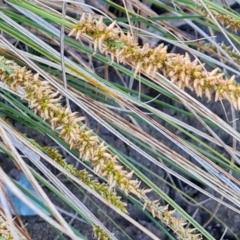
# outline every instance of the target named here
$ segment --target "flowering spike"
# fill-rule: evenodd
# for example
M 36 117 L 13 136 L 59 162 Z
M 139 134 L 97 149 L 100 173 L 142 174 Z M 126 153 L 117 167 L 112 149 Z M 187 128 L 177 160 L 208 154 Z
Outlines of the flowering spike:
M 76 24 L 70 34 L 71 35 L 75 34 L 77 39 L 81 34 L 90 34 L 94 42 L 94 49 L 106 54 L 110 54 L 112 60 L 115 60 L 120 63 L 129 64 L 135 68 L 134 74 L 135 76 L 142 71 L 154 77 L 158 71 L 173 82 L 180 88 L 188 88 L 195 91 L 197 95 L 201 97 L 204 93 L 210 101 L 212 97 L 212 93 L 215 92 L 215 100 L 224 99 L 228 100 L 236 109 L 239 109 L 238 98 L 240 96 L 240 92 L 236 90 L 237 86 L 235 82 L 230 87 L 223 83 L 224 81 L 228 82 L 230 80 L 224 80 L 223 74 L 218 74 L 219 69 L 217 68 L 210 72 L 206 72 L 204 68 L 204 64 L 199 64 L 197 60 L 192 61 L 188 53 L 183 55 L 172 53 L 167 53 L 167 47 L 162 44 L 152 49 L 147 42 L 141 47 L 133 37 L 130 32 L 125 33 L 115 26 L 115 22 L 113 22 L 108 26 L 104 25 L 102 18 L 96 20 L 90 15 L 87 17 L 82 15 L 80 22 Z M 229 20 L 223 15 L 219 15 L 219 19 L 224 23 Z M 232 21 L 229 25 L 236 28 L 240 26 Z M 225 94 L 224 96 L 219 90 L 220 86 Z M 234 98 L 230 98 L 229 95 L 234 95 Z

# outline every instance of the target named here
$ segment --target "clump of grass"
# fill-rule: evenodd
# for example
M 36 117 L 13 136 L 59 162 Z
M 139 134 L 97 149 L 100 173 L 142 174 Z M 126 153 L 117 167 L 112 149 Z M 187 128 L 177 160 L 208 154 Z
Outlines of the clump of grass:
M 60 165 L 65 171 L 66 176 L 74 176 L 79 185 L 87 185 L 104 202 L 116 207 L 119 214 L 129 220 L 127 203 L 118 194 L 119 189 L 154 222 L 159 229 L 170 235 L 167 228 L 171 229 L 173 235 L 180 239 L 197 240 L 202 238 L 200 232 L 209 239 L 214 239 L 171 199 L 167 197 L 159 187 L 154 185 L 155 178 L 165 180 L 155 174 L 152 181 L 146 177 L 132 165 L 117 151 L 111 150 L 99 136 L 86 126 L 85 118 L 62 104 L 63 93 L 56 90 L 62 75 L 65 86 L 66 97 L 79 96 L 83 102 L 83 106 L 76 101 L 79 107 L 88 106 L 88 110 L 103 118 L 101 123 L 111 124 L 119 134 L 133 141 L 128 145 L 135 148 L 137 142 L 142 148 L 141 154 L 153 163 L 169 171 L 164 164 L 168 162 L 174 169 L 178 168 L 180 172 L 212 188 L 231 202 L 237 204 L 238 193 L 233 191 L 230 185 L 222 187 L 220 173 L 226 169 L 240 173 L 232 159 L 232 163 L 221 154 L 209 146 L 217 143 L 232 155 L 238 154 L 234 146 L 231 148 L 207 135 L 205 131 L 197 129 L 178 119 L 165 115 L 157 108 L 147 106 L 149 102 L 143 103 L 129 95 L 129 87 L 116 85 L 95 75 L 87 63 L 97 59 L 112 66 L 119 71 L 143 82 L 148 86 L 176 100 L 182 100 L 190 108 L 189 112 L 183 111 L 168 104 L 167 107 L 185 116 L 196 117 L 209 130 L 209 125 L 213 130 L 220 127 L 234 138 L 239 139 L 238 133 L 199 103 L 194 105 L 179 90 L 188 88 L 201 97 L 205 95 L 209 100 L 214 99 L 216 101 L 227 100 L 236 110 L 240 110 L 240 89 L 233 76 L 226 77 L 223 73 L 224 64 L 214 61 L 217 65 L 211 64 L 211 58 L 205 53 L 193 52 L 201 57 L 201 61 L 197 60 L 190 50 L 180 39 L 186 39 L 186 36 L 173 26 L 169 27 L 164 20 L 155 16 L 144 17 L 148 7 L 142 2 L 132 1 L 129 6 L 140 10 L 142 16 L 118 5 L 118 11 L 127 12 L 127 18 L 114 20 L 109 25 L 104 23 L 107 19 L 82 12 L 80 22 L 62 14 L 36 1 L 25 1 L 9 0 L 13 4 L 29 11 L 19 14 L 7 9 L 0 9 L 0 29 L 45 57 L 36 56 L 34 52 L 20 55 L 25 63 L 19 64 L 14 59 L 19 59 L 20 52 L 1 36 L 1 40 L 4 46 L 0 48 L 0 78 L 6 88 L 0 92 L 1 96 L 6 99 L 17 109 L 12 114 L 9 107 L 1 103 L 0 111 L 12 118 L 28 124 L 32 127 L 36 125 L 44 133 L 42 126 L 48 126 L 50 136 L 62 147 L 69 146 L 72 153 L 77 154 L 82 161 L 87 162 L 97 176 L 102 178 L 106 182 L 102 183 L 86 169 L 80 170 L 72 164 L 68 163 L 54 147 L 36 147 L 50 157 L 52 165 Z M 228 29 L 238 30 L 239 21 L 235 15 L 222 7 L 218 7 L 208 1 L 204 1 L 209 10 L 204 9 L 202 1 L 197 1 L 197 9 L 195 5 L 196 1 L 169 1 L 166 6 L 164 2 L 155 1 L 156 7 L 165 8 L 178 20 L 192 19 L 192 26 L 197 22 L 219 31 L 208 14 L 210 10 L 215 19 Z M 200 144 L 196 146 L 186 142 L 184 152 L 195 151 L 196 155 L 205 155 L 201 163 L 204 169 L 199 173 L 200 169 L 186 159 L 164 145 L 154 136 L 147 134 L 148 138 L 141 139 L 144 133 L 139 126 L 132 130 L 133 124 L 129 124 L 117 115 L 118 111 L 110 112 L 115 106 L 117 110 L 130 111 L 129 117 L 136 126 L 140 118 L 149 128 L 154 127 L 154 131 L 163 133 L 165 129 L 153 119 L 152 115 L 159 117 L 178 130 L 169 132 L 176 146 L 181 139 L 178 135 L 179 131 Z M 174 36 L 177 46 L 182 44 L 185 54 L 171 53 L 165 43 L 153 47 L 148 43 L 140 45 L 134 33 L 136 28 L 132 29 L 132 24 L 134 20 L 157 31 L 156 38 L 160 35 L 172 42 Z M 84 211 L 84 215 L 92 227 L 92 234 L 95 239 L 111 239 L 115 237 L 100 223 L 96 224 Z M 205 49 L 216 53 L 219 47 L 226 51 L 237 64 L 239 54 L 234 45 L 199 43 Z M 36 13 L 43 21 L 36 25 L 33 20 L 29 21 L 28 12 Z M 154 191 L 169 204 L 162 204 L 157 200 L 153 200 L 150 191 Z M 207 166 L 216 167 L 216 158 L 218 162 L 216 178 L 209 174 Z M 32 35 L 16 23 L 16 19 L 29 27 L 36 35 Z M 20 94 L 28 103 L 28 107 L 24 106 L 14 97 Z M 122 30 L 118 25 L 121 20 L 128 23 L 129 31 Z M 151 113 L 148 115 L 134 107 L 132 103 L 146 108 Z M 78 53 L 87 52 L 88 62 L 78 58 Z M 240 38 L 226 31 L 226 36 L 240 43 Z M 57 76 L 58 80 L 50 84 L 46 75 Z M 152 155 L 156 159 L 164 158 L 164 163 L 158 165 L 151 159 Z M 52 22 L 54 26 L 61 25 L 61 37 L 59 38 L 58 29 L 48 27 Z M 65 43 L 67 47 L 59 54 L 51 45 L 63 48 Z M 130 65 L 134 70 L 130 71 L 122 66 L 122 64 Z M 68 29 L 69 37 L 64 36 L 63 26 Z M 206 71 L 204 61 L 211 66 L 212 70 Z M 104 103 L 106 112 L 97 113 Z M 204 186 L 199 190 L 211 197 Z M 224 225 L 223 221 L 215 216 L 216 210 L 211 217 L 216 219 Z M 140 224 L 136 225 L 142 232 L 146 229 Z M 143 188 L 139 178 L 150 188 Z M 203 136 L 207 143 L 200 140 L 196 135 Z M 199 189 L 194 183 L 188 181 L 189 185 Z M 37 74 L 39 67 L 45 74 Z M 174 91 L 169 81 L 175 82 Z M 175 208 L 183 217 L 177 217 Z M 147 16 L 152 13 L 154 9 L 149 9 Z M 235 184 L 237 180 L 228 175 Z M 158 238 L 153 234 L 149 234 L 153 239 Z M 106 55 L 110 57 L 112 62 L 108 62 Z M 69 54 L 72 58 L 66 58 L 65 53 Z M 177 35 L 169 34 L 168 29 Z M 140 72 L 149 78 L 141 77 Z M 195 14 L 187 16 L 188 11 Z M 74 35 L 78 41 L 70 38 Z M 111 97 L 110 106 L 107 97 Z M 160 228 L 158 219 L 163 224 Z M 159 73 L 165 77 L 161 80 Z M 26 138 L 28 142 L 32 142 L 30 138 Z M 51 39 L 51 44 L 45 44 Z M 11 238 L 10 232 L 5 232 Z M 132 115 L 131 109 L 136 110 Z M 193 224 L 188 226 L 187 221 Z M 9 91 L 14 94 L 9 96 Z M 64 5 L 58 9 L 64 9 Z M 181 180 L 187 180 L 182 176 Z M 34 59 L 34 64 L 30 59 Z
M 74 149 L 79 151 L 79 158 L 91 162 L 96 173 L 103 177 L 107 177 L 109 186 L 109 190 L 104 184 L 101 185 L 95 182 L 90 180 L 90 176 L 84 171 L 77 171 L 73 166 L 66 163 L 55 150 L 48 148 L 45 149 L 57 163 L 64 167 L 72 174 L 79 177 L 79 179 L 88 184 L 92 188 L 100 193 L 103 197 L 121 210 L 126 212 L 126 204 L 122 203 L 115 193 L 108 191 L 116 186 L 123 190 L 125 194 L 133 194 L 144 201 L 144 209 L 148 209 L 152 213 L 153 217 L 157 217 L 173 230 L 177 235 L 183 239 L 201 239 L 201 235 L 193 233 L 196 229 L 189 229 L 185 228 L 186 222 L 181 218 L 177 218 L 173 216 L 174 211 L 169 211 L 167 206 L 161 207 L 157 201 L 151 201 L 146 195 L 150 189 L 140 189 L 140 181 L 132 179 L 134 172 L 127 172 L 119 163 L 116 155 L 112 155 L 108 150 L 104 143 L 99 141 L 98 137 L 94 135 L 92 130 L 87 130 L 85 125 L 81 122 L 85 119 L 82 117 L 77 117 L 77 113 L 71 113 L 69 108 L 62 107 L 60 102 L 61 96 L 48 82 L 40 78 L 38 74 L 34 74 L 30 71 L 14 62 L 1 57 L 0 61 L 11 70 L 10 74 L 5 67 L 0 68 L 0 77 L 4 83 L 11 89 L 18 92 L 21 86 L 25 91 L 23 98 L 28 101 L 30 107 L 44 119 L 50 123 L 53 128 L 59 131 L 59 136 Z M 94 227 L 95 236 L 100 239 L 106 239 L 104 232 L 100 235 L 98 226 Z

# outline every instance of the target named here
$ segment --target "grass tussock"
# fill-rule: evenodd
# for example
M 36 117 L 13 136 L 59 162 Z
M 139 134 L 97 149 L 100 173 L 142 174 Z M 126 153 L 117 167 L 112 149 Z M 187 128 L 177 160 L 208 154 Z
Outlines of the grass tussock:
M 89 5 L 29 0 L 8 0 L 4 8 L 0 8 L 0 29 L 3 33 L 0 37 L 0 136 L 2 141 L 0 148 L 12 165 L 22 170 L 43 200 L 35 199 L 18 178 L 2 175 L 0 181 L 7 188 L 9 181 L 17 196 L 28 206 L 40 200 L 42 208 L 35 209 L 37 214 L 53 229 L 55 234 L 63 240 L 67 236 L 73 239 L 93 238 L 98 240 L 115 239 L 134 239 L 136 235 L 127 233 L 123 221 L 151 239 L 160 239 L 161 233 L 168 239 L 198 240 L 203 239 L 223 239 L 225 233 L 240 240 L 240 234 L 230 219 L 226 220 L 220 213 L 223 208 L 238 216 L 239 191 L 239 152 L 236 144 L 240 139 L 238 127 L 234 119 L 232 124 L 223 120 L 209 108 L 208 101 L 217 107 L 220 101 L 224 107 L 222 111 L 234 118 L 240 109 L 240 87 L 235 77 L 239 72 L 239 54 L 238 47 L 240 40 L 237 34 L 239 27 L 239 14 L 221 1 L 217 4 L 206 0 L 196 1 L 154 1 L 150 3 L 131 1 L 119 4 L 109 1 L 94 6 L 103 10 L 97 16 Z M 29 235 L 13 229 L 16 223 L 2 217 L 0 223 L 0 239 L 12 239 L 18 234 L 20 239 L 31 239 Z M 73 210 L 85 227 L 75 228 L 63 218 L 63 213 L 71 216 Z M 43 186 L 71 211 L 67 213 L 56 206 L 42 190 Z M 132 214 L 132 207 L 137 211 L 141 211 L 154 227 L 153 232 Z M 226 231 L 220 235 L 209 231 L 212 222 L 220 224 Z M 179 26 L 180 20 L 202 37 L 186 34 Z M 77 195 L 57 176 L 53 173 L 55 169 L 77 189 Z M 52 143 L 47 144 L 36 137 L 28 136 L 24 130 L 41 134 Z M 215 210 L 199 200 L 206 196 L 217 204 Z M 115 141 L 103 140 L 102 128 L 108 131 L 109 136 L 114 135 Z M 183 191 L 189 186 L 196 190 L 197 197 Z M 218 33 L 225 37 L 222 44 L 211 35 Z M 222 142 L 221 135 L 232 139 L 232 145 Z M 140 161 L 132 158 L 132 150 L 138 153 Z M 167 186 L 171 195 L 166 194 L 160 186 Z M 178 194 L 185 204 L 184 209 L 179 205 Z M 126 144 L 126 151 L 117 146 L 119 142 Z M 151 96 L 151 89 L 158 93 L 159 99 Z M 196 221 L 192 208 L 196 208 L 199 216 Z M 88 201 L 84 202 L 78 198 L 82 193 Z M 16 129 L 15 122 L 23 125 L 23 129 Z M 193 97 L 183 90 L 187 89 L 193 91 Z M 167 177 L 158 175 L 159 167 Z M 73 111 L 74 105 L 83 112 Z M 110 69 L 115 72 L 113 77 L 109 75 Z M 6 166 L 2 164 L 0 171 L 5 171 Z M 103 69 L 104 75 L 98 74 L 99 69 Z M 3 216 L 8 215 L 8 210 L 4 209 Z M 200 28 L 207 28 L 210 32 L 204 32 Z M 97 126 L 92 128 L 89 119 Z M 170 104 L 163 101 L 171 99 Z M 157 43 L 151 45 L 151 39 Z M 178 21 L 177 28 L 174 21 Z

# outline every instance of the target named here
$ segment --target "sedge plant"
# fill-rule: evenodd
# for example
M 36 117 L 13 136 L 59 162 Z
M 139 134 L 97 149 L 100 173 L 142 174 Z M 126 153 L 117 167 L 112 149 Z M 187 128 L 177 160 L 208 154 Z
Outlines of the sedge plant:
M 0 38 L 1 117 L 0 122 L 1 150 L 17 168 L 24 172 L 43 199 L 42 209 L 36 209 L 29 199 L 29 193 L 9 178 L 1 165 L 2 196 L 7 197 L 3 187 L 12 187 L 16 195 L 36 211 L 57 236 L 64 240 L 66 235 L 72 239 L 101 239 L 136 238 L 122 228 L 120 218 L 152 239 L 160 239 L 162 233 L 168 239 L 216 239 L 206 226 L 214 222 L 220 223 L 229 235 L 240 239 L 239 232 L 220 214 L 222 209 L 227 209 L 236 217 L 239 213 L 239 153 L 237 146 L 240 136 L 237 130 L 236 114 L 240 109 L 240 88 L 237 81 L 239 54 L 237 47 L 239 40 L 238 32 L 240 19 L 237 13 L 226 3 L 205 0 L 193 1 L 123 1 L 119 4 L 109 0 L 102 1 L 110 8 L 98 7 L 101 11 L 89 5 L 73 2 L 69 5 L 58 1 L 8 0 L 0 10 L 0 28 L 3 33 Z M 81 217 L 88 230 L 74 227 L 63 218 L 63 214 L 43 190 L 42 186 L 69 209 Z M 32 238 L 26 231 L 16 231 L 11 214 L 5 208 L 0 233 L 14 240 L 17 234 L 21 240 Z M 181 196 L 188 205 L 197 207 L 197 214 L 209 214 L 209 220 L 198 223 L 194 214 L 189 212 L 160 187 L 165 185 Z M 190 186 L 203 196 L 216 203 L 215 209 L 208 208 L 205 203 L 192 198 L 179 187 L 183 183 Z M 130 210 L 133 206 L 136 211 L 142 211 L 154 226 L 155 232 L 135 220 Z M 190 25 L 201 37 L 188 36 L 174 25 L 175 21 Z M 226 116 L 225 121 L 210 109 L 209 100 L 214 105 L 220 104 Z M 73 193 L 53 170 L 57 170 L 77 190 Z M 47 144 L 25 131 L 29 130 L 45 137 L 52 144 Z M 115 143 L 105 140 L 101 128 L 117 139 Z M 227 145 L 218 134 L 223 133 L 232 139 L 232 146 Z M 219 43 L 213 36 L 214 32 L 225 36 L 226 43 Z M 126 144 L 129 154 L 116 147 L 118 142 Z M 151 98 L 151 89 L 158 93 L 159 99 Z M 130 156 L 135 152 L 141 157 L 140 162 Z M 200 30 L 199 25 L 209 30 L 209 35 Z M 104 76 L 98 75 L 98 68 L 104 68 Z M 160 169 L 166 174 L 166 178 L 157 174 Z M 230 123 L 226 115 L 230 113 L 234 119 Z M 116 73 L 113 77 L 108 74 L 111 68 Z M 88 202 L 81 201 L 79 196 L 85 196 Z M 99 128 L 91 127 L 90 120 Z M 22 128 L 17 128 L 15 123 L 21 124 Z M 173 177 L 182 183 L 177 185 Z M 171 51 L 168 44 L 176 48 Z M 133 88 L 134 83 L 138 85 L 137 89 Z M 167 103 L 165 99 L 170 99 L 171 104 Z M 160 14 L 163 9 L 166 14 Z

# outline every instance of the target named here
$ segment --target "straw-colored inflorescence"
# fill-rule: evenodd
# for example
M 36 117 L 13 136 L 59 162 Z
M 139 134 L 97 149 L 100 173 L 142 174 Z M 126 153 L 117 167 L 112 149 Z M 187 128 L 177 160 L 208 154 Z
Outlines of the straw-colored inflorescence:
M 55 149 L 51 147 L 44 147 L 44 151 L 57 163 L 65 169 L 70 173 L 78 178 L 85 184 L 97 192 L 101 194 L 101 196 L 107 200 L 119 209 L 124 212 L 127 212 L 126 206 L 127 204 L 121 201 L 119 196 L 116 195 L 116 192 L 109 189 L 109 186 L 103 183 L 98 183 L 100 182 L 95 179 L 94 180 L 91 174 L 90 174 L 85 170 L 78 170 L 74 165 L 70 164 L 69 165 L 59 152 Z
M 23 97 L 24 99 L 28 100 L 30 108 L 33 108 L 35 112 L 39 114 L 43 119 L 48 120 L 53 128 L 59 130 L 61 138 L 69 144 L 71 148 L 78 150 L 80 158 L 86 161 L 89 161 L 93 164 L 95 172 L 103 177 L 107 177 L 110 187 L 117 185 L 127 194 L 133 193 L 139 196 L 144 194 L 144 190 L 139 189 L 140 182 L 132 179 L 133 172 L 128 172 L 118 163 L 117 158 L 108 152 L 108 148 L 104 143 L 100 143 L 99 138 L 93 134 L 92 130 L 88 130 L 82 122 L 85 117 L 77 117 L 77 113 L 73 113 L 67 108 L 62 107 L 60 102 L 61 98 L 58 92 L 50 86 L 48 82 L 40 79 L 38 74 L 34 74 L 26 69 L 25 67 L 21 67 L 13 62 L 1 57 L 0 61 L 13 71 L 11 75 L 2 67 L 0 70 L 0 74 L 1 80 L 13 90 L 18 91 L 21 86 L 26 92 Z
M 0 240 L 14 240 L 14 236 L 11 231 L 12 227 L 9 222 L 8 220 L 7 222 L 3 209 L 0 209 Z M 15 225 L 15 229 L 14 229 L 16 234 L 17 234 L 19 240 L 26 240 L 27 238 L 19 231 L 19 227 L 14 223 L 14 219 L 12 219 L 12 224 Z
M 63 167 L 70 173 L 77 177 L 84 183 L 91 188 L 100 193 L 103 197 L 123 211 L 127 212 L 125 203 L 121 202 L 119 197 L 113 192 L 109 190 L 108 186 L 104 184 L 100 184 L 97 180 L 92 180 L 92 176 L 85 170 L 77 170 L 72 164 L 68 164 L 65 159 L 63 159 L 62 155 L 55 149 L 51 147 L 44 147 L 44 149 L 49 156 L 61 166 Z M 193 229 L 185 229 L 186 222 L 185 222 L 180 219 L 173 217 L 175 210 L 169 211 L 167 206 L 160 206 L 159 201 L 152 201 L 146 200 L 144 205 L 144 209 L 148 209 L 154 217 L 158 217 L 161 221 L 171 228 L 176 230 L 176 233 L 181 236 L 184 236 L 184 239 L 194 239 L 192 235 Z M 108 239 L 106 234 L 102 230 L 99 226 L 94 225 L 93 230 L 95 238 L 104 239 Z
M 4 240 L 6 239 L 13 240 L 14 238 L 10 230 L 9 229 L 9 223 L 6 221 L 0 216 L 0 240 Z
M 129 32 L 125 33 L 115 26 L 117 22 L 113 22 L 111 25 L 107 26 L 103 23 L 103 18 L 97 19 L 93 19 L 91 15 L 86 16 L 84 13 L 79 22 L 74 26 L 69 35 L 75 35 L 76 39 L 80 39 L 81 34 L 92 38 L 94 43 L 95 50 L 99 49 L 101 53 L 110 54 L 112 60 L 115 60 L 120 63 L 129 64 L 135 67 L 135 73 L 141 71 L 153 76 L 158 72 L 159 72 L 172 81 L 182 89 L 189 88 L 199 96 L 206 95 L 209 100 L 211 99 L 213 94 L 215 93 L 215 101 L 225 99 L 229 101 L 236 109 L 240 109 L 240 87 L 236 84 L 234 76 L 229 79 L 225 79 L 223 73 L 219 73 L 219 69 L 215 69 L 208 73 L 204 68 L 204 64 L 199 64 L 197 60 L 192 61 L 190 57 L 187 53 L 184 55 L 167 52 L 167 47 L 162 44 L 153 48 L 147 43 L 142 46 L 140 46 Z
M 150 201 L 146 194 L 150 190 L 141 189 L 139 180 L 132 180 L 133 172 L 125 171 L 119 163 L 117 157 L 111 154 L 108 149 L 90 129 L 89 131 L 82 122 L 85 118 L 81 117 L 77 117 L 77 113 L 73 113 L 67 108 L 62 107 L 60 100 L 62 99 L 57 91 L 46 81 L 40 78 L 38 74 L 34 74 L 25 68 L 18 65 L 14 61 L 7 60 L 3 57 L 0 57 L 0 62 L 4 65 L 0 67 L 0 79 L 13 90 L 18 92 L 20 88 L 25 90 L 23 98 L 27 100 L 32 109 L 51 124 L 52 128 L 58 130 L 60 137 L 74 149 L 79 151 L 79 155 L 81 159 L 88 161 L 92 164 L 96 173 L 103 177 L 107 178 L 110 190 L 116 185 L 127 194 L 133 194 L 144 202 L 144 208 L 150 210 L 152 214 L 161 220 L 177 234 L 179 238 L 189 240 L 196 240 L 201 239 L 200 235 L 194 234 L 195 229 L 188 229 L 184 228 L 185 223 L 182 219 L 178 219 L 173 216 L 173 212 L 168 210 L 168 207 L 159 206 L 158 202 L 154 201 Z M 93 234 L 100 239 L 107 239 L 105 233 L 96 226 Z M 59 164 L 67 168 L 69 172 L 74 173 L 75 169 L 58 159 Z M 93 184 L 92 186 L 95 190 L 103 185 Z M 86 181 L 89 181 L 89 175 L 85 175 L 84 170 L 81 174 L 86 176 Z M 117 205 L 124 210 L 124 204 Z M 104 191 L 107 189 L 104 187 Z
M 168 210 L 168 205 L 166 206 L 160 206 L 159 202 L 156 200 L 154 201 L 145 201 L 144 208 L 145 209 L 146 208 L 152 213 L 153 217 L 157 217 L 166 225 L 170 228 L 174 230 L 174 231 L 180 239 L 189 240 L 198 240 L 202 239 L 201 235 L 199 234 L 195 234 L 195 229 L 189 229 L 191 228 L 186 229 L 185 226 L 187 223 L 181 218 L 177 218 L 173 216 L 175 212 L 175 210 Z
M 218 13 L 215 11 L 211 11 L 212 14 L 219 23 L 225 27 L 231 29 L 236 32 L 240 29 L 240 21 L 235 19 L 230 16 L 226 14 Z
M 199 9 L 198 13 L 207 16 L 208 18 L 212 18 L 212 16 L 208 13 L 210 12 L 218 22 L 219 23 L 226 28 L 230 29 L 236 32 L 240 29 L 240 21 L 230 15 L 233 13 L 229 12 L 229 14 L 220 13 L 214 10 L 213 10 L 212 6 L 211 6 L 206 3 L 206 7 L 208 8 L 208 12 L 204 6 L 203 8 L 202 2 L 198 0 L 195 0 L 194 8 L 196 9 L 196 7 Z
M 227 54 L 233 58 L 234 62 L 240 64 L 240 56 L 238 52 L 234 50 L 231 46 L 227 46 L 227 45 L 223 43 L 218 43 L 219 47 L 223 49 Z M 216 46 L 210 43 L 206 43 L 202 41 L 201 41 L 197 43 L 199 44 L 199 45 L 205 49 L 209 51 L 209 50 L 217 54 L 219 54 L 218 50 Z
M 95 225 L 93 227 L 93 237 L 98 240 L 111 240 L 111 238 L 109 238 L 109 236 L 104 232 L 103 231 L 99 226 Z

